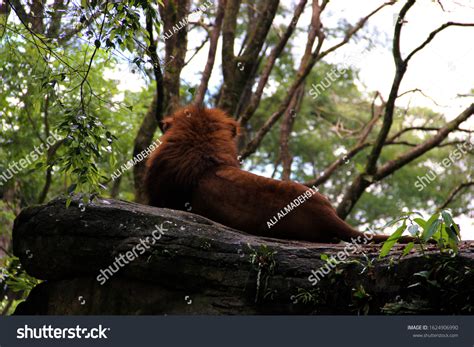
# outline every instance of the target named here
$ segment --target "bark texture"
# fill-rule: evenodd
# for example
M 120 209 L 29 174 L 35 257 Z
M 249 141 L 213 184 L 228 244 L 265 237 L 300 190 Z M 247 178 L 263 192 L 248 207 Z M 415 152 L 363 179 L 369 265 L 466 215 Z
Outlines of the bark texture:
M 100 199 L 84 208 L 76 200 L 66 209 L 64 199 L 57 199 L 47 204 L 25 209 L 16 220 L 13 233 L 14 252 L 28 273 L 45 281 L 33 289 L 26 301 L 18 306 L 15 314 L 260 314 L 295 314 L 422 313 L 467 313 L 473 290 L 474 243 L 465 242 L 459 255 L 453 258 L 440 255 L 437 251 L 426 250 L 424 255 L 415 253 L 391 263 L 388 259 L 369 264 L 366 259 L 376 258 L 380 246 L 368 245 L 362 247 L 313 286 L 308 279 L 312 270 L 317 270 L 327 263 L 320 258 L 322 254 L 332 255 L 343 250 L 344 245 L 315 244 L 273 239 L 253 236 L 233 230 L 191 213 L 156 208 L 121 201 Z M 96 279 L 100 272 L 113 264 L 116 257 L 125 254 L 156 230 L 155 225 L 163 227 L 161 237 L 142 254 L 121 268 L 102 285 Z M 447 276 L 437 270 L 440 263 L 462 273 L 457 283 L 445 283 L 440 280 Z M 413 274 L 422 271 L 436 272 L 441 278 L 426 278 L 437 282 L 439 287 L 435 289 L 426 288 L 422 278 Z M 391 254 L 396 260 L 400 252 L 399 248 Z M 449 291 L 451 299 L 447 300 L 445 291 Z M 415 287 L 408 287 L 417 282 L 422 283 Z

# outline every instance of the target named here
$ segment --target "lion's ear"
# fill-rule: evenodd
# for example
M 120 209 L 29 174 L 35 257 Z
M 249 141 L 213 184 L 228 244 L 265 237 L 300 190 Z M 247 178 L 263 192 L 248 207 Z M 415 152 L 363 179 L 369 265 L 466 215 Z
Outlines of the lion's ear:
M 161 126 L 161 130 L 163 131 L 164 134 L 169 128 L 171 128 L 173 120 L 171 119 L 173 118 L 165 118 L 160 122 Z

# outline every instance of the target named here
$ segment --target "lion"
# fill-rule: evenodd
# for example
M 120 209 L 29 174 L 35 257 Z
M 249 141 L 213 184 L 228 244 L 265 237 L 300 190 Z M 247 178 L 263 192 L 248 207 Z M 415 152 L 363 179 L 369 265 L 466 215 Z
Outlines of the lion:
M 160 146 L 154 150 L 147 161 L 147 169 L 145 177 L 145 187 L 148 197 L 148 204 L 153 206 L 172 209 L 190 211 L 227 226 L 253 235 L 321 243 L 331 243 L 340 241 L 357 242 L 362 236 L 374 242 L 381 242 L 387 239 L 387 235 L 375 235 L 369 236 L 354 229 L 339 217 L 329 201 L 325 196 L 316 191 L 296 182 L 278 180 L 264 177 L 242 170 L 238 159 L 237 138 L 240 133 L 239 123 L 219 109 L 209 109 L 193 105 L 182 108 L 163 120 L 163 128 L 166 133 L 162 136 Z M 398 241 L 405 242 L 413 241 L 412 237 L 403 237 Z

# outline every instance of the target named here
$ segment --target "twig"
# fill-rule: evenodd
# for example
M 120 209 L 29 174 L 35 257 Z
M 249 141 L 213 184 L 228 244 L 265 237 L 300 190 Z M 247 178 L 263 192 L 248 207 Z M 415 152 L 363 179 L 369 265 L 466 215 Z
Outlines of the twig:
M 474 186 L 474 181 L 469 181 L 460 184 L 452 190 L 448 196 L 448 198 L 438 207 L 438 211 L 445 209 L 454 199 L 459 192 L 468 187 L 473 186 Z
M 101 24 L 99 34 L 97 39 L 95 39 L 99 41 L 99 45 L 96 44 L 93 52 L 89 61 L 89 63 L 84 76 L 80 84 L 80 90 L 81 106 L 82 114 L 85 115 L 85 111 L 84 96 L 84 85 L 86 82 L 91 69 L 94 58 L 97 52 L 100 47 L 100 39 L 101 41 L 104 26 L 107 13 L 107 10 L 108 0 L 105 2 L 104 9 L 105 7 L 103 19 Z

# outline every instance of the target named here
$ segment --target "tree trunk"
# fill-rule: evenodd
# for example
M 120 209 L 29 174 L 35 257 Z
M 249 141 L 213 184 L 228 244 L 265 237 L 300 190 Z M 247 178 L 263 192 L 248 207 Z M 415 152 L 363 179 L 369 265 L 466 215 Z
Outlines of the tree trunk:
M 185 58 L 187 46 L 187 28 L 184 28 L 167 39 L 165 43 L 165 62 L 163 75 L 163 79 L 161 82 L 161 69 L 158 74 L 157 68 L 159 69 L 156 53 L 156 47 L 153 40 L 153 27 L 148 30 L 151 40 L 149 53 L 154 61 L 155 71 L 155 77 L 157 84 L 157 92 L 135 138 L 133 155 L 136 156 L 150 146 L 153 140 L 154 134 L 158 126 L 158 118 L 171 113 L 179 106 L 180 94 L 180 74 L 185 62 Z M 160 6 L 160 14 L 164 23 L 164 33 L 172 32 L 173 25 L 186 18 L 189 13 L 190 0 L 172 0 L 166 2 L 164 6 Z M 146 203 L 146 195 L 143 187 L 146 168 L 146 161 L 144 160 L 135 165 L 133 170 L 134 176 L 135 201 L 139 203 Z
M 157 96 L 156 94 L 143 120 L 136 137 L 135 136 L 133 155 L 136 156 L 148 147 L 152 143 L 156 130 L 158 127 L 158 123 L 156 119 Z M 146 160 L 137 163 L 133 168 L 133 173 L 135 193 L 135 201 L 139 203 L 146 203 L 146 197 L 144 185 L 144 181 L 146 166 Z

